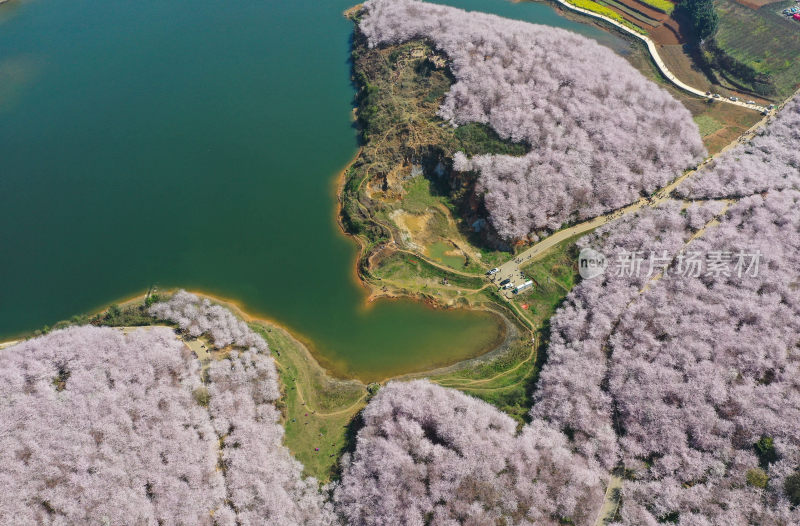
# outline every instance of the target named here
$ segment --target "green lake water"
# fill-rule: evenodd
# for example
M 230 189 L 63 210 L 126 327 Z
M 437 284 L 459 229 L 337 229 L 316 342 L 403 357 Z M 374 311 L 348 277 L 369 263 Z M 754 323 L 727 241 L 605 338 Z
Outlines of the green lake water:
M 163 0 L 16 0 L 0 8 L 0 337 L 12 337 L 141 292 L 153 284 L 198 290 L 238 300 L 249 312 L 279 321 L 310 343 L 322 362 L 339 373 L 368 380 L 452 362 L 481 353 L 497 338 L 498 322 L 491 316 L 476 312 L 436 311 L 410 301 L 380 301 L 365 308 L 365 291 L 352 279 L 356 245 L 338 232 L 334 219 L 333 177 L 354 155 L 358 143 L 350 118 L 353 94 L 348 60 L 351 25 L 340 13 L 352 3 L 346 0 Z M 444 3 L 577 30 L 623 52 L 624 42 L 597 29 L 567 21 L 543 4 L 512 4 L 502 0 L 455 0 Z

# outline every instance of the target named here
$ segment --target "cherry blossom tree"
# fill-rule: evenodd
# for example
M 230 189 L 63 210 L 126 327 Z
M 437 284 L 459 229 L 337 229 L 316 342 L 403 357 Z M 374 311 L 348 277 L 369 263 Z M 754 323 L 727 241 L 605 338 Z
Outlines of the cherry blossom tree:
M 0 483 L 4 489 L 0 498 L 0 517 L 14 517 L 14 524 L 156 524 L 236 526 L 271 524 L 282 526 L 337 524 L 331 504 L 327 503 L 315 479 L 302 477 L 302 467 L 284 446 L 280 414 L 274 404 L 280 395 L 277 373 L 265 341 L 227 310 L 182 291 L 165 303 L 152 306 L 159 318 L 173 318 L 193 334 L 209 333 L 218 345 L 234 348 L 209 364 L 207 376 L 201 374 L 199 362 L 169 328 L 156 327 L 124 333 L 112 328 L 74 327 L 33 339 L 0 352 Z
M 77 327 L 55 332 L 0 351 L 0 487 L 0 515 L 14 524 L 155 524 L 212 525 L 211 513 L 224 507 L 225 491 L 223 475 L 216 469 L 217 437 L 205 409 L 196 402 L 192 392 L 200 386 L 199 367 L 187 348 L 167 328 L 140 329 L 127 334 L 109 328 Z
M 791 188 L 800 189 L 800 107 L 800 96 L 789 101 L 773 120 L 766 126 L 761 128 L 752 139 L 736 146 L 720 155 L 698 177 L 691 178 L 678 189 L 681 194 L 691 198 L 741 197 L 765 191 Z
M 501 137 L 530 145 L 530 152 L 520 158 L 505 155 L 455 156 L 454 165 L 457 170 L 479 172 L 477 191 L 481 192 L 492 225 L 501 236 L 510 240 L 533 236 L 540 230 L 553 230 L 569 220 L 588 218 L 622 206 L 664 185 L 703 157 L 705 151 L 690 113 L 663 89 L 650 82 L 621 57 L 592 40 L 561 29 L 505 19 L 495 16 L 410 0 L 368 0 L 360 26 L 370 45 L 394 44 L 412 39 L 427 39 L 449 58 L 449 66 L 456 80 L 439 110 L 439 115 L 455 126 L 475 122 L 491 125 Z
M 603 471 L 594 463 L 576 455 L 563 434 L 540 422 L 531 424 L 518 433 L 513 420 L 485 402 L 422 380 L 402 383 L 390 381 L 363 411 L 364 426 L 358 435 L 356 452 L 346 460 L 341 484 L 335 491 L 335 502 L 348 524 L 361 525 L 464 525 L 481 526 L 507 524 L 528 525 L 556 525 L 568 520 L 577 525 L 592 524 L 603 499 Z
M 219 305 L 212 304 L 210 300 L 206 298 L 202 299 L 181 289 L 167 301 L 153 304 L 148 311 L 153 317 L 175 323 L 182 329 L 187 331 L 190 335 L 196 337 L 207 333 L 219 348 L 233 345 L 243 348 L 248 348 L 252 347 L 259 351 L 267 351 L 268 347 L 264 339 L 249 328 L 246 323 L 238 318 L 227 309 Z

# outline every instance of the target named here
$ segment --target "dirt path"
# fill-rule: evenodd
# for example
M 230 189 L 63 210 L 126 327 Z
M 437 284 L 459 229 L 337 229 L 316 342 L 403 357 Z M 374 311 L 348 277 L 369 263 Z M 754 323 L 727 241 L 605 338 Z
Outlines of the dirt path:
M 438 383 L 445 387 L 451 387 L 469 389 L 473 389 L 473 386 L 480 385 L 499 379 L 514 372 L 527 363 L 534 359 L 536 355 L 537 344 L 535 343 L 530 346 L 530 351 L 528 357 L 524 360 L 520 361 L 516 366 L 510 369 L 506 370 L 491 377 L 479 379 L 446 379 Z M 495 388 L 487 388 L 490 389 L 497 389 Z
M 300 388 L 296 381 L 294 386 L 297 394 L 298 399 L 314 416 L 321 417 L 330 417 L 339 416 L 345 414 L 355 413 L 364 404 L 367 394 L 365 393 L 349 406 L 332 412 L 322 412 L 312 408 L 303 396 L 301 388 Z
M 621 490 L 623 481 L 621 477 L 612 474 L 609 480 L 604 502 L 599 512 L 596 520 L 594 526 L 604 526 L 615 516 L 619 504 L 619 500 L 614 498 L 615 490 Z
M 567 9 L 601 20 L 643 41 L 646 45 L 653 60 L 662 74 L 673 84 L 677 87 L 689 93 L 709 100 L 718 101 L 743 107 L 758 111 L 767 111 L 767 108 L 756 104 L 749 104 L 740 100 L 733 100 L 722 98 L 716 98 L 711 95 L 707 95 L 706 92 L 693 87 L 685 83 L 679 79 L 669 70 L 664 62 L 659 55 L 657 46 L 654 41 L 647 36 L 643 35 L 608 17 L 573 5 L 564 0 L 554 0 Z

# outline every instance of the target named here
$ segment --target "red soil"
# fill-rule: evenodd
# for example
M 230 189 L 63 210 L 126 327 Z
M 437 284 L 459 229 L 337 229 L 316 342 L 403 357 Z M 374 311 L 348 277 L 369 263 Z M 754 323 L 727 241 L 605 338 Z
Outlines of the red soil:
M 738 3 L 747 7 L 751 8 L 755 10 L 766 5 L 779 2 L 782 0 L 734 0 Z

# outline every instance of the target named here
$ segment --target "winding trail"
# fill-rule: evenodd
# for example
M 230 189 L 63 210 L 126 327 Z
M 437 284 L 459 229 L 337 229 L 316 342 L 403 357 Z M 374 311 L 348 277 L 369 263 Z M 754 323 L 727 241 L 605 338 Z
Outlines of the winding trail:
M 762 112 L 769 110 L 765 107 L 757 104 L 752 104 L 739 100 L 733 100 L 706 94 L 706 92 L 693 87 L 685 83 L 676 77 L 668 68 L 659 55 L 655 42 L 647 36 L 640 33 L 608 17 L 595 12 L 572 5 L 566 0 L 555 0 L 559 4 L 572 11 L 601 20 L 641 40 L 645 43 L 652 58 L 662 74 L 673 84 L 680 89 L 692 94 L 709 100 L 722 102 Z

